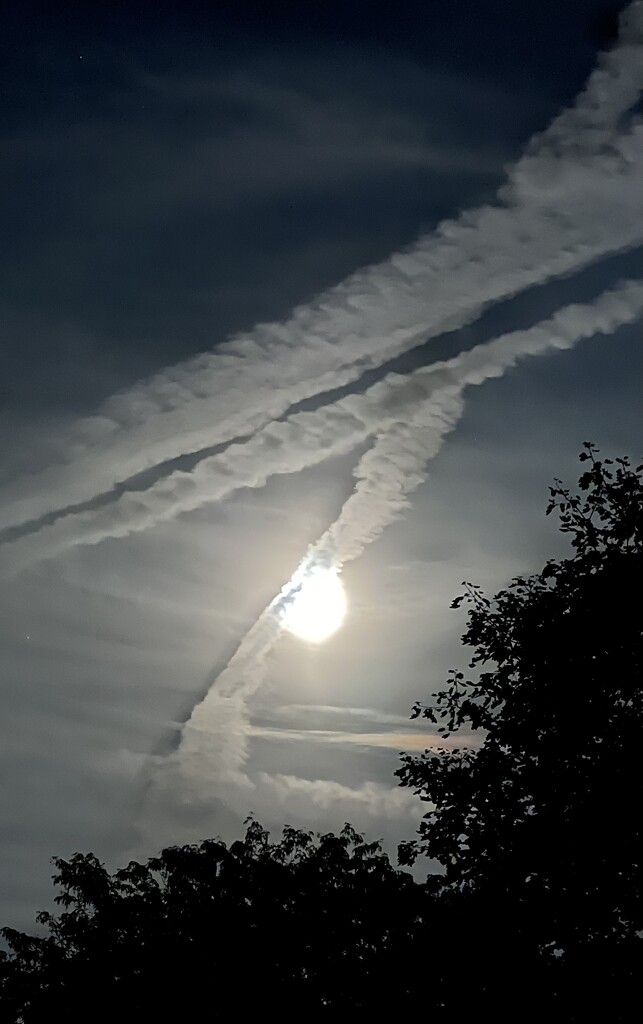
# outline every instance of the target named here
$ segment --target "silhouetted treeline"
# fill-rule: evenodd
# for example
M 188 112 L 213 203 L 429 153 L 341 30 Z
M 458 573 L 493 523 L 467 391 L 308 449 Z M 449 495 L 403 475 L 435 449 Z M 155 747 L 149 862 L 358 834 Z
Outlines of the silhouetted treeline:
M 404 756 L 397 776 L 428 803 L 417 842 L 400 844 L 401 865 L 425 853 L 441 862 L 445 872 L 420 883 L 392 864 L 377 843 L 369 844 L 347 824 L 340 834 L 318 836 L 288 827 L 275 843 L 257 822 L 250 822 L 244 839 L 227 846 L 218 841 L 168 849 L 145 864 L 133 863 L 111 876 L 92 854 L 55 861 L 60 913 L 39 915 L 47 936 L 33 937 L 5 929 L 12 952 L 0 963 L 0 1005 L 4 1022 L 111 1020 L 163 1021 L 197 1013 L 216 1019 L 253 1014 L 410 1014 L 448 1013 L 458 1021 L 480 1012 L 501 1020 L 531 1020 L 548 1013 L 553 1020 L 636 1019 L 643 946 L 641 791 L 639 762 L 643 736 L 643 619 L 638 591 L 643 567 L 643 466 L 632 468 L 627 460 L 602 461 L 589 443 L 580 457 L 587 465 L 574 494 L 555 482 L 548 511 L 556 510 L 573 547 L 567 560 L 549 561 L 539 574 L 515 580 L 491 600 L 470 584 L 454 603 L 470 602 L 464 644 L 472 650 L 468 671 L 452 673 L 444 690 L 413 713 L 427 717 L 446 737 L 461 736 L 462 747 Z M 482 742 L 466 745 L 477 730 Z

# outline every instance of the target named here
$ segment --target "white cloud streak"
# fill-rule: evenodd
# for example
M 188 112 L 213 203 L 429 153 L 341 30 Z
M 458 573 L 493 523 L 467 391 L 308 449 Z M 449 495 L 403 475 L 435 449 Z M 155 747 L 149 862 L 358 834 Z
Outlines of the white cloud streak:
M 505 335 L 485 345 L 481 345 L 443 364 L 453 376 L 453 384 L 417 401 L 415 408 L 408 408 L 408 419 L 394 423 L 379 433 L 375 443 L 360 460 L 354 471 L 357 484 L 336 521 L 314 547 L 309 558 L 340 565 L 355 558 L 408 508 L 410 494 L 426 479 L 427 464 L 439 451 L 448 432 L 456 426 L 464 406 L 463 392 L 468 387 L 481 384 L 488 379 L 501 376 L 523 358 L 572 347 L 584 338 L 599 334 L 609 335 L 620 325 L 638 320 L 643 310 L 643 282 L 627 282 L 615 289 L 602 294 L 593 304 L 568 306 L 547 321 L 528 330 Z M 430 379 L 434 367 L 416 373 L 421 378 Z M 443 369 L 435 363 L 437 374 Z
M 270 708 L 270 719 L 279 722 L 300 722 L 312 716 L 316 718 L 347 719 L 358 719 L 381 725 L 389 725 L 408 726 L 408 717 L 384 712 L 375 708 L 338 705 L 301 704 L 298 703 L 278 706 Z
M 201 839 L 205 833 L 218 831 L 219 823 L 217 811 L 221 801 L 230 806 L 243 808 L 260 816 L 259 820 L 281 822 L 290 820 L 319 829 L 320 816 L 334 829 L 347 819 L 363 827 L 367 816 L 380 823 L 417 821 L 422 805 L 409 790 L 370 781 L 352 787 L 330 779 L 310 779 L 290 774 L 258 772 L 251 778 L 244 773 L 219 779 L 214 793 L 211 777 L 193 776 L 189 797 L 181 787 L 181 779 L 176 773 L 176 765 L 171 764 L 163 786 L 157 786 L 149 792 L 143 816 L 139 824 L 141 844 L 131 854 L 140 856 L 150 848 L 176 841 L 178 828 L 184 841 Z M 183 791 L 183 799 L 175 799 Z
M 620 43 L 602 58 L 576 102 L 530 143 L 523 158 L 511 169 L 495 205 L 479 208 L 444 223 L 413 247 L 380 264 L 357 273 L 310 304 L 296 309 L 287 323 L 257 326 L 253 331 L 109 400 L 95 416 L 81 422 L 60 439 L 59 463 L 40 474 L 16 481 L 5 493 L 0 518 L 0 529 L 26 522 L 113 488 L 114 484 L 163 461 L 250 434 L 287 411 L 291 404 L 358 379 L 366 368 L 375 367 L 431 338 L 475 320 L 486 306 L 553 277 L 568 274 L 605 255 L 641 243 L 643 235 L 638 209 L 643 150 L 643 134 L 639 121 L 622 122 L 643 88 L 643 5 L 639 0 L 624 12 Z
M 463 407 L 462 389 L 501 375 L 525 357 L 574 346 L 581 339 L 598 333 L 609 334 L 619 326 L 637 319 L 643 307 L 643 284 L 626 282 L 589 304 L 568 306 L 548 320 L 529 329 L 510 333 L 446 361 L 435 363 L 407 375 L 390 374 L 361 394 L 351 394 L 314 412 L 303 412 L 266 426 L 249 439 L 201 461 L 192 472 L 176 471 L 140 493 L 126 494 L 112 504 L 101 509 L 69 515 L 0 549 L 0 567 L 7 573 L 16 572 L 37 559 L 49 557 L 74 546 L 98 543 L 108 537 L 124 537 L 212 502 L 220 501 L 242 487 L 262 487 L 273 474 L 291 474 L 352 449 L 370 435 L 378 435 L 375 444 L 363 457 L 355 471 L 357 485 L 338 520 L 314 548 L 317 560 L 340 564 L 357 556 L 408 504 L 408 494 L 423 481 L 426 462 L 437 453 L 446 434 L 458 423 Z
M 360 732 L 313 729 L 277 729 L 251 725 L 246 728 L 248 736 L 285 743 L 302 742 L 309 744 L 319 743 L 352 747 L 375 748 L 383 748 L 401 751 L 434 749 L 479 745 L 480 741 L 478 737 L 473 738 L 462 735 L 455 737 L 444 737 L 436 733 L 411 732 Z
M 377 819 L 395 819 L 406 817 L 416 820 L 418 813 L 418 799 L 397 787 L 389 787 L 369 780 L 358 787 L 349 787 L 331 780 L 312 780 L 284 774 L 270 775 L 261 771 L 257 776 L 255 785 L 259 794 L 270 796 L 280 812 L 285 805 L 289 812 L 296 815 L 297 820 L 306 820 L 312 808 L 316 815 L 319 808 L 332 809 L 336 815 L 342 813 L 345 818 L 351 817 L 360 810 L 365 811 Z

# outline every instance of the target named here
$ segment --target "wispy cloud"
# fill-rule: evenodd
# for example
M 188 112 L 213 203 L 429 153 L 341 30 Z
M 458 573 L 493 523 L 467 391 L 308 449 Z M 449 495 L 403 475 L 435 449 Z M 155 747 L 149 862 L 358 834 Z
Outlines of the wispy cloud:
M 258 789 L 275 800 L 279 809 L 288 808 L 289 813 L 296 813 L 299 820 L 305 819 L 309 812 L 310 804 L 318 808 L 332 808 L 337 812 L 343 808 L 346 816 L 355 815 L 356 810 L 362 809 L 377 818 L 398 818 L 402 815 L 417 819 L 418 807 L 417 798 L 408 798 L 401 789 L 367 781 L 358 787 L 349 787 L 330 780 L 311 780 L 287 774 L 258 773 L 256 784 Z
M 385 748 L 399 751 L 437 749 L 447 747 L 476 745 L 479 741 L 463 735 L 455 738 L 444 738 L 436 733 L 416 732 L 412 731 L 364 732 L 339 731 L 303 728 L 299 729 L 278 729 L 251 725 L 246 729 L 250 740 L 254 737 L 277 742 L 301 742 L 363 747 L 368 748 Z
M 189 837 L 200 838 L 209 827 L 216 831 L 218 812 L 222 802 L 233 807 L 243 806 L 245 813 L 257 813 L 261 818 L 281 822 L 291 819 L 302 825 L 318 826 L 320 811 L 330 812 L 336 822 L 363 820 L 368 817 L 381 823 L 418 820 L 418 798 L 407 790 L 373 781 L 351 786 L 331 779 L 302 777 L 294 774 L 261 771 L 250 774 L 243 770 L 229 770 L 214 779 L 202 761 L 171 758 L 152 763 L 152 774 L 139 822 L 139 841 L 143 848 L 174 840 L 179 826 L 184 840 Z
M 374 708 L 337 705 L 305 704 L 294 703 L 286 705 L 281 705 L 271 708 L 269 712 L 270 720 L 277 722 L 287 722 L 308 720 L 312 717 L 317 718 L 336 718 L 357 719 L 371 723 L 397 725 L 408 725 L 408 719 L 402 716 L 386 713 Z
M 643 83 L 642 9 L 638 2 L 626 10 L 620 43 L 602 59 L 576 103 L 531 142 L 523 158 L 510 171 L 495 205 L 482 207 L 445 222 L 415 246 L 374 267 L 359 272 L 307 305 L 296 309 L 288 323 L 261 325 L 206 355 L 169 370 L 109 400 L 95 416 L 83 421 L 59 440 L 59 462 L 44 473 L 17 481 L 7 493 L 0 516 L 0 529 L 27 522 L 110 490 L 116 483 L 173 458 L 248 435 L 286 412 L 292 404 L 359 379 L 366 368 L 378 366 L 435 336 L 476 319 L 484 307 L 528 287 L 571 272 L 604 255 L 636 245 L 643 237 L 637 210 L 643 143 L 640 121 L 625 116 L 636 101 Z

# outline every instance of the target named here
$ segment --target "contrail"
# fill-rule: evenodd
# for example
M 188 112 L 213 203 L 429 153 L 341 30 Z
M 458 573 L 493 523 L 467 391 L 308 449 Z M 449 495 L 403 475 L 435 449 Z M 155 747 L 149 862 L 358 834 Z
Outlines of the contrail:
M 643 4 L 638 0 L 623 12 L 619 45 L 602 57 L 577 101 L 529 144 L 524 156 L 511 169 L 496 202 L 443 223 L 420 243 L 380 264 L 357 273 L 310 304 L 297 309 L 286 323 L 257 326 L 253 331 L 109 400 L 95 415 L 59 437 L 59 463 L 37 475 L 16 480 L 5 492 L 0 518 L 0 530 L 22 524 L 111 490 L 115 484 L 168 460 L 252 434 L 298 402 L 359 379 L 366 369 L 379 366 L 433 337 L 475 320 L 483 309 L 526 288 L 575 271 L 605 255 L 630 248 L 643 240 L 639 206 L 640 172 L 643 165 L 643 134 L 638 119 L 624 120 L 643 88 Z
M 643 311 L 643 282 L 625 282 L 615 289 L 604 293 L 592 304 L 568 306 L 546 321 L 528 330 L 505 335 L 485 345 L 480 345 L 444 364 L 458 383 L 418 402 L 407 422 L 395 423 L 381 432 L 373 446 L 362 456 L 353 473 L 357 482 L 353 492 L 344 505 L 339 516 L 309 554 L 309 559 L 339 566 L 358 557 L 369 544 L 409 506 L 408 496 L 426 479 L 427 464 L 439 451 L 447 433 L 455 427 L 464 407 L 463 391 L 489 379 L 502 376 L 520 360 L 552 351 L 573 348 L 580 340 L 600 334 L 608 335 L 621 325 L 637 321 Z
M 572 347 L 583 338 L 610 333 L 621 324 L 634 321 L 643 312 L 643 283 L 627 282 L 588 305 L 567 306 L 550 319 L 528 330 L 506 335 L 443 363 L 439 371 L 437 386 L 422 393 L 421 389 L 405 404 L 399 406 L 400 418 L 378 438 L 371 450 L 361 460 L 356 469 L 357 484 L 336 521 L 309 550 L 292 579 L 262 613 L 204 699 L 195 708 L 183 728 L 178 748 L 160 763 L 151 787 L 209 787 L 214 779 L 242 779 L 247 753 L 247 703 L 264 682 L 267 659 L 282 631 L 281 609 L 312 567 L 321 564 L 339 566 L 357 557 L 403 510 L 410 494 L 426 478 L 427 466 L 462 415 L 465 389 L 502 375 L 522 359 Z M 412 375 L 417 380 L 430 377 L 436 368 L 426 368 Z
M 462 388 L 503 373 L 520 358 L 575 344 L 582 337 L 611 331 L 638 318 L 643 306 L 643 283 L 628 281 L 589 304 L 568 306 L 537 326 L 511 333 L 449 359 L 420 368 L 408 375 L 390 374 L 361 394 L 351 394 L 313 412 L 302 412 L 264 427 L 246 442 L 229 446 L 225 451 L 205 459 L 190 472 L 177 471 L 142 492 L 127 494 L 102 509 L 68 515 L 38 532 L 2 546 L 0 566 L 5 574 L 15 573 L 38 559 L 50 557 L 75 546 L 96 544 L 109 537 L 124 537 L 226 497 L 244 487 L 262 487 L 272 475 L 294 473 L 351 450 L 371 435 L 378 435 L 378 441 L 357 466 L 358 485 L 348 504 L 360 505 L 360 520 L 370 519 L 375 525 L 394 501 L 384 488 L 386 481 L 404 507 L 404 494 L 415 474 L 411 467 L 424 464 L 425 438 L 441 437 L 441 417 L 447 415 L 450 423 L 458 421 Z M 332 528 L 328 558 L 341 563 L 355 556 L 348 536 L 356 517 L 343 516 Z

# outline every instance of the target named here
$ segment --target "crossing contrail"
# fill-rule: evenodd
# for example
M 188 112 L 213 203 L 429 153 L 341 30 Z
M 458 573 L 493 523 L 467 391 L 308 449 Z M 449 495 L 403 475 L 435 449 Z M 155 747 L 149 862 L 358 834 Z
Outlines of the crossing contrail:
M 168 785 L 173 789 L 207 786 L 214 779 L 231 782 L 247 779 L 242 772 L 247 758 L 247 703 L 265 681 L 267 660 L 282 631 L 282 612 L 285 602 L 313 567 L 320 565 L 337 567 L 357 557 L 404 510 L 409 496 L 426 478 L 427 466 L 460 418 L 464 409 L 466 389 L 501 376 L 523 359 L 573 347 L 584 338 L 612 333 L 619 325 L 636 320 L 643 311 L 643 282 L 628 282 L 601 295 L 593 304 L 567 306 L 550 319 L 528 330 L 510 333 L 435 367 L 423 368 L 412 375 L 418 387 L 404 403 L 394 389 L 388 395 L 399 417 L 379 435 L 373 447 L 361 459 L 355 471 L 357 485 L 336 520 L 307 553 L 295 574 L 258 618 L 208 692 L 183 727 L 177 749 L 159 763 L 157 773 L 152 777 L 150 790 Z M 433 387 L 427 383 L 434 374 Z
M 629 115 L 643 88 L 643 4 L 638 0 L 622 14 L 620 40 L 600 60 L 576 102 L 530 142 L 524 155 L 510 170 L 495 202 L 446 221 L 412 247 L 375 266 L 361 270 L 310 303 L 296 309 L 287 322 L 262 325 L 182 365 L 172 368 L 108 400 L 95 415 L 74 425 L 57 438 L 57 461 L 43 472 L 18 479 L 4 490 L 0 530 L 30 523 L 95 498 L 141 472 L 188 453 L 195 453 L 251 435 L 285 413 L 296 403 L 358 380 L 366 369 L 376 367 L 438 335 L 474 321 L 486 307 L 533 286 L 573 272 L 593 261 L 643 242 L 639 184 L 643 167 L 643 133 L 639 119 Z
M 72 514 L 0 548 L 0 569 L 9 575 L 42 558 L 51 557 L 75 546 L 96 544 L 105 539 L 130 535 L 209 503 L 222 500 L 243 487 L 262 487 L 272 475 L 292 474 L 351 450 L 370 436 L 379 438 L 356 469 L 358 484 L 349 501 L 349 509 L 359 506 L 359 515 L 340 519 L 326 539 L 331 560 L 341 563 L 354 557 L 350 533 L 355 523 L 370 520 L 376 533 L 380 519 L 386 525 L 388 510 L 398 501 L 403 508 L 417 464 L 424 465 L 423 451 L 440 433 L 445 417 L 451 425 L 460 417 L 462 389 L 492 376 L 499 376 L 523 357 L 571 345 L 592 334 L 607 333 L 638 318 L 643 304 L 643 284 L 630 281 L 600 296 L 594 303 L 566 307 L 547 321 L 529 329 L 511 333 L 445 361 L 437 362 L 408 374 L 390 374 L 360 394 L 351 394 L 312 412 L 303 412 L 267 425 L 246 441 L 202 460 L 191 472 L 176 471 L 140 493 L 127 494 L 102 509 Z

